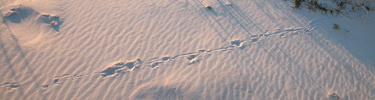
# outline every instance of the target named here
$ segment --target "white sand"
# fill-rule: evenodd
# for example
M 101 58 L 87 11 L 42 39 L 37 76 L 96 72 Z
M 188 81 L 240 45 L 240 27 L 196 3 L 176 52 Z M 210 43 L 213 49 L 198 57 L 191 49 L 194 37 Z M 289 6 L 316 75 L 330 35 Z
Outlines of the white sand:
M 311 99 L 334 100 L 333 94 L 344 100 L 373 100 L 375 96 L 375 33 L 375 12 L 369 12 L 367 19 L 363 21 L 366 11 L 351 12 L 346 16 L 334 16 L 320 12 L 314 12 L 303 9 L 291 9 L 292 1 L 276 0 L 1 0 L 0 7 L 3 22 L 0 27 L 0 100 L 52 100 L 56 99 L 61 100 L 127 100 L 150 99 L 168 100 L 183 99 L 204 99 L 219 100 L 223 99 L 246 100 L 270 100 L 274 99 L 295 100 L 307 100 Z M 340 30 L 332 29 L 333 24 L 340 24 Z M 208 10 L 206 5 L 210 5 L 214 9 Z M 233 2 L 233 6 L 228 5 Z

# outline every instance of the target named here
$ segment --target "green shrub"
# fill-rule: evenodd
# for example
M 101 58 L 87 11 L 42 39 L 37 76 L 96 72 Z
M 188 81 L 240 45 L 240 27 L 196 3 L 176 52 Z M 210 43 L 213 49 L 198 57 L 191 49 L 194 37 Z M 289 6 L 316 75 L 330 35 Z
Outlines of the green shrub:
M 338 24 L 334 24 L 333 29 L 340 29 L 340 26 Z
M 294 0 L 294 7 L 292 8 L 299 8 L 301 5 L 302 1 L 305 1 L 303 0 Z
M 306 5 L 307 8 L 313 11 L 315 11 L 317 10 L 325 12 L 327 15 L 327 12 L 329 12 L 333 15 L 334 14 L 339 15 L 343 13 L 351 11 L 349 10 L 351 9 L 345 9 L 349 6 L 353 7 L 352 8 L 351 10 L 362 9 L 368 11 L 373 11 L 375 10 L 374 5 L 374 1 L 372 0 L 333 0 L 333 3 L 337 5 L 335 8 L 333 5 L 328 5 L 325 3 L 321 3 L 317 0 L 294 0 L 294 4 L 292 8 L 299 8 L 303 6 L 301 5 Z
M 210 6 L 206 6 L 207 9 L 211 10 L 213 8 Z

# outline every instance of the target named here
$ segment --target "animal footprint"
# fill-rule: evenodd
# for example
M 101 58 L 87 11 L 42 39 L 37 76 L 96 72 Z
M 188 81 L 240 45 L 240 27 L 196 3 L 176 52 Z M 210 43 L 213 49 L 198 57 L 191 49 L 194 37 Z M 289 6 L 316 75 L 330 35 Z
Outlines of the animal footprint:
M 6 82 L 1 85 L 2 86 L 6 86 L 10 88 L 8 89 L 13 89 L 19 87 L 20 86 L 22 85 L 20 85 L 15 82 Z
M 127 62 L 128 63 L 120 62 L 116 63 L 111 66 L 100 72 L 103 77 L 112 76 L 116 75 L 118 73 L 122 72 L 124 70 L 132 70 L 140 66 L 141 60 L 137 59 L 137 61 Z
M 60 80 L 56 78 L 56 79 L 53 80 L 53 83 L 56 83 Z
M 251 42 L 256 42 L 260 39 L 258 38 L 253 38 L 252 37 Z
M 34 17 L 33 20 L 40 23 L 44 23 L 48 24 L 57 31 L 59 30 L 59 27 L 62 23 L 63 22 L 61 17 L 56 15 L 44 14 L 42 14 L 39 12 L 30 7 L 24 6 L 19 5 L 18 7 L 14 7 L 10 9 L 8 10 L 10 11 L 6 11 L 4 18 L 10 21 L 11 22 L 16 23 L 20 23 L 27 18 L 32 17 Z
M 154 68 L 158 66 L 158 65 L 168 61 L 170 61 L 174 59 L 175 59 L 175 57 L 171 58 L 173 57 L 164 57 L 160 58 L 156 58 L 151 61 L 151 65 L 148 67 L 153 68 Z
M 201 59 L 197 57 L 199 55 L 197 54 L 195 55 L 190 55 L 186 58 L 189 60 L 188 66 L 189 65 L 200 62 Z
M 160 63 L 161 65 L 161 62 L 156 62 L 152 63 L 150 67 L 153 68 L 157 67 Z
M 62 21 L 60 17 L 56 15 L 43 14 L 39 15 L 36 19 L 36 21 L 48 24 L 52 25 L 50 26 L 52 27 L 56 30 L 58 31 L 59 27 L 62 23 Z
M 10 84 L 9 87 L 12 88 L 16 88 L 20 86 L 21 85 L 15 84 Z
M 244 49 L 245 47 L 243 44 L 244 41 L 238 40 L 235 40 L 231 41 L 231 44 L 240 48 L 240 49 Z
M 48 83 L 47 85 L 43 85 L 40 87 L 44 88 L 48 88 L 49 87 Z
M 170 60 L 172 58 L 170 57 L 163 57 L 162 60 L 165 61 Z
M 233 45 L 239 46 L 243 43 L 242 42 L 241 40 L 235 40 L 231 41 L 232 46 Z
M 192 60 L 198 56 L 199 55 L 190 55 L 186 58 L 189 60 Z
M 119 62 L 119 63 L 114 64 L 114 66 L 109 67 L 100 73 L 103 73 L 101 75 L 104 77 L 111 75 L 114 75 L 116 71 L 117 72 L 120 72 L 116 70 L 123 68 L 125 65 L 123 62 Z

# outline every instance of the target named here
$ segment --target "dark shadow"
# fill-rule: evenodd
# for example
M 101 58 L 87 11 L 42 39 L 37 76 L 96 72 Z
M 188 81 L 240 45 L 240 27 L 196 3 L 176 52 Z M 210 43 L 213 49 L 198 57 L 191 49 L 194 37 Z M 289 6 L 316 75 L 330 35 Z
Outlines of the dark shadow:
M 37 15 L 40 13 L 38 12 L 33 9 L 29 7 L 18 7 L 16 8 L 12 8 L 4 17 L 4 19 L 8 20 L 13 23 L 20 23 L 28 17 L 30 17 L 32 14 Z M 62 21 L 60 17 L 58 16 L 53 16 L 45 14 L 43 15 L 38 16 L 37 21 L 38 22 L 44 23 L 46 24 L 50 24 L 50 27 L 54 29 L 54 30 L 59 32 L 59 28 L 62 23 Z
M 116 72 L 117 71 L 122 68 L 126 66 L 126 64 L 122 62 L 119 62 L 113 65 L 114 66 L 109 67 L 103 71 L 101 73 L 102 76 L 105 77 L 112 75 L 114 75 Z
M 59 32 L 59 28 L 62 23 L 62 22 L 59 16 L 54 16 L 43 14 L 45 15 L 42 15 L 38 16 L 37 21 L 43 23 L 50 24 L 50 27 L 54 29 L 54 30 Z
M 240 40 L 235 40 L 231 41 L 232 46 L 233 45 L 240 46 L 240 44 L 243 42 Z
M 4 18 L 14 23 L 19 23 L 26 18 L 31 15 L 34 11 L 33 9 L 25 7 L 20 7 L 18 8 L 13 8 L 10 10 L 12 11 L 7 14 L 7 16 L 6 14 Z
M 50 22 L 49 22 L 51 25 L 52 28 L 58 32 L 59 32 L 59 28 L 62 23 L 61 19 L 59 18 L 61 17 L 53 16 L 51 17 L 50 18 Z M 50 23 L 52 22 L 53 22 L 57 24 Z
M 8 69 L 5 68 L 5 66 L 2 66 L 2 70 L 6 70 L 10 71 L 11 75 L 11 76 L 16 77 L 17 77 L 17 70 L 16 72 L 13 68 L 19 69 L 18 68 L 21 67 L 20 69 L 25 69 L 29 71 L 30 71 L 30 69 L 29 67 L 25 67 L 29 65 L 29 62 L 24 58 L 26 58 L 26 54 L 22 49 L 20 45 L 19 46 L 18 41 L 13 34 L 9 34 L 11 35 L 9 37 L 4 34 L 0 32 L 0 37 L 5 37 L 8 39 L 6 40 L 2 40 L 4 39 L 0 38 L 0 49 L 2 49 L 2 51 L 0 55 L 4 56 L 6 65 L 8 65 Z M 13 62 L 11 61 L 15 59 L 23 59 L 24 61 L 22 65 L 20 65 L 16 66 L 18 65 L 14 64 L 18 62 L 12 63 Z M 21 55 L 17 56 L 14 56 L 7 54 L 11 52 L 17 52 Z M 19 95 L 23 95 L 25 93 L 23 89 L 19 88 L 18 87 Z M 11 84 L 10 88 L 16 88 L 21 85 L 13 84 L 13 85 Z M 32 77 L 33 80 L 36 80 L 35 77 Z M 32 74 L 33 74 L 33 72 L 29 72 Z M 16 79 L 17 82 L 17 79 L 15 78 L 13 79 Z M 24 97 L 21 98 L 25 99 Z M 32 76 L 31 74 L 30 76 Z M 6 46 L 7 45 L 9 46 Z
M 217 12 L 212 8 L 208 9 L 209 8 L 205 8 L 213 14 L 213 15 L 217 16 Z

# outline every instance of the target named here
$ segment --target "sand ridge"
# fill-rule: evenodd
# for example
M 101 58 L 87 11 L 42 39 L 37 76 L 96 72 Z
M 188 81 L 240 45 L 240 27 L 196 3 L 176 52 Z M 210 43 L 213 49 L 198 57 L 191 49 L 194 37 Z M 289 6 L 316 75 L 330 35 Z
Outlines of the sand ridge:
M 162 100 L 189 99 L 210 99 L 219 100 L 226 99 L 245 100 L 280 99 L 295 100 L 318 99 L 328 100 L 345 99 L 370 99 L 375 97 L 373 65 L 372 60 L 374 54 L 368 50 L 363 50 L 354 46 L 363 43 L 358 47 L 374 48 L 373 41 L 369 32 L 374 30 L 368 27 L 374 24 L 373 13 L 362 28 L 357 26 L 361 23 L 360 18 L 332 17 L 315 12 L 307 13 L 308 11 L 290 9 L 291 1 L 257 0 L 253 1 L 243 0 L 166 0 L 150 1 L 128 0 L 65 0 L 61 1 L 41 0 L 20 0 L 16 2 L 10 0 L 1 5 L 2 21 L 0 29 L 0 42 L 1 52 L 0 61 L 2 77 L 0 83 L 0 99 L 127 99 L 131 100 L 148 99 Z M 340 22 L 343 30 L 333 30 L 330 25 Z M 347 25 L 339 20 L 356 20 Z M 360 37 L 360 35 L 368 36 L 368 38 Z M 213 9 L 207 9 L 208 4 Z M 359 53 L 353 51 L 363 51 Z

